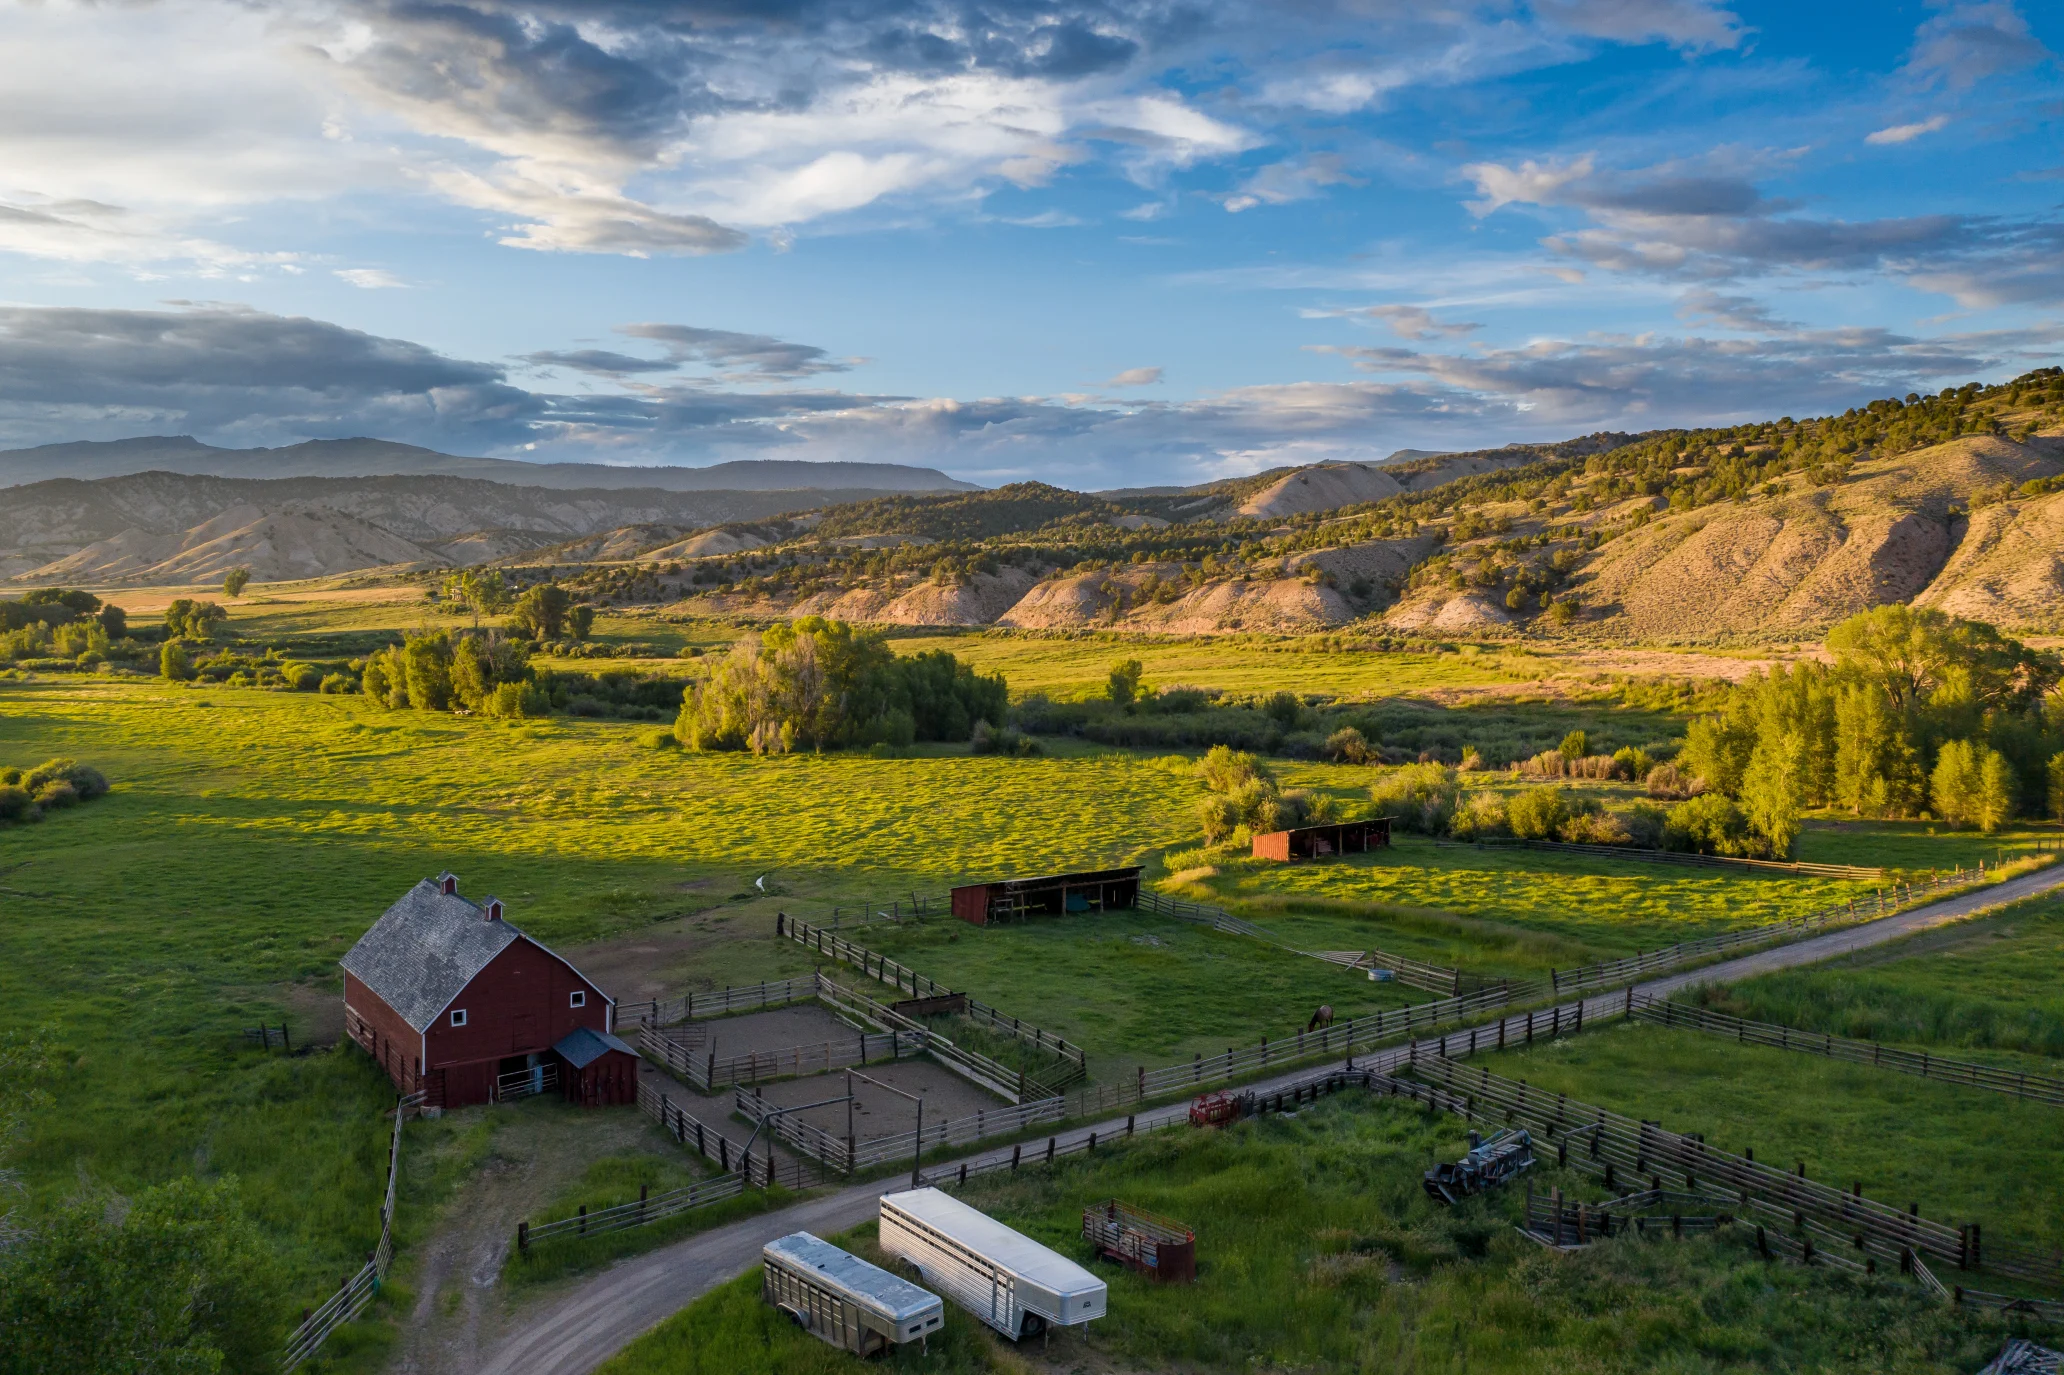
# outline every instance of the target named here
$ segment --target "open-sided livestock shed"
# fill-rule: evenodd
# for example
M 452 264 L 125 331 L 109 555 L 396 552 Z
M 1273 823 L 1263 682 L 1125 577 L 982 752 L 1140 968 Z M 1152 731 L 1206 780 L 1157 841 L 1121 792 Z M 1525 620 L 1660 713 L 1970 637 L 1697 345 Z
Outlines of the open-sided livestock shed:
M 1286 861 L 1368 851 L 1389 846 L 1391 818 L 1381 817 L 1355 821 L 1314 825 L 1255 835 L 1252 844 L 1252 858 Z
M 957 886 L 951 890 L 952 915 L 977 926 L 1035 915 L 1063 915 L 1069 913 L 1133 908 L 1138 906 L 1141 868 L 1135 866 Z
M 614 1002 L 568 962 L 505 921 L 502 902 L 492 896 L 477 904 L 459 895 L 457 876 L 446 873 L 417 883 L 385 912 L 343 959 L 346 1033 L 377 1061 L 403 1093 L 424 1092 L 429 1106 L 456 1107 L 493 1101 L 505 1091 L 531 1091 L 547 1064 L 574 1075 L 588 1102 L 635 1101 L 635 1076 L 623 1099 L 603 1087 L 635 1053 L 611 1035 Z M 587 1063 L 572 1065 L 554 1048 L 581 1029 L 606 1042 Z M 573 1044 L 593 1050 L 583 1037 Z

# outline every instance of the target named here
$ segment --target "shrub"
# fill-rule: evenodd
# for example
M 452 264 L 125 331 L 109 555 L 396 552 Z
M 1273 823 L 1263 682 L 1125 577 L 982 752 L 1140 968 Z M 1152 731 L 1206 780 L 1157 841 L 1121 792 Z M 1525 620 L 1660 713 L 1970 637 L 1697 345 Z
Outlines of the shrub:
M 1558 752 L 1568 761 L 1580 760 L 1589 753 L 1587 732 L 1580 728 L 1567 733 L 1560 744 Z
M 37 806 L 46 812 L 72 806 L 79 800 L 78 792 L 68 782 L 57 780 L 45 784 L 34 793 L 34 800 Z
M 1436 762 L 1402 766 L 1372 787 L 1371 798 L 1379 815 L 1392 815 L 1403 829 L 1431 835 L 1445 834 L 1448 829 L 1459 801 L 1459 785 L 1455 770 Z
M 1674 806 L 1668 813 L 1663 839 L 1663 848 L 1676 851 L 1760 859 L 1767 853 L 1765 839 L 1752 830 L 1746 817 L 1731 799 L 1717 793 L 1706 793 Z
M 976 723 L 970 739 L 971 752 L 977 754 L 993 754 L 1011 757 L 1036 757 L 1044 752 L 1037 740 L 1013 727 L 994 727 L 985 719 Z
M 168 681 L 184 682 L 193 680 L 195 673 L 191 660 L 183 644 L 177 640 L 169 640 L 162 645 L 160 652 L 160 675 Z
M 1598 809 L 1576 813 L 1567 818 L 1558 829 L 1558 838 L 1566 843 L 1611 846 L 1627 846 L 1633 843 L 1632 831 L 1619 814 L 1608 810 Z
M 1196 773 L 1207 788 L 1216 793 L 1230 793 L 1250 782 L 1257 780 L 1273 783 L 1273 776 L 1254 754 L 1236 751 L 1222 745 L 1212 747 L 1196 766 Z
M 337 671 L 321 676 L 317 688 L 318 693 L 329 695 L 343 695 L 355 692 L 358 688 L 356 681 L 346 674 Z
M 1349 726 L 1335 731 L 1325 739 L 1323 748 L 1324 754 L 1333 761 L 1359 765 L 1375 762 L 1380 755 L 1357 727 Z
M 1692 776 L 1672 762 L 1653 766 L 1645 776 L 1645 787 L 1649 797 L 1660 800 L 1682 800 L 1702 794 L 1705 790 L 1704 780 Z
M 1614 776 L 1625 781 L 1641 781 L 1647 777 L 1654 765 L 1645 751 L 1633 747 L 1623 746 L 1611 755 Z
M 550 700 L 537 684 L 528 682 L 505 682 L 496 685 L 490 693 L 482 699 L 481 711 L 488 716 L 506 718 L 541 717 L 549 715 L 551 708 Z
M 1457 769 L 1462 772 L 1475 772 L 1484 771 L 1487 767 L 1484 757 L 1474 745 L 1465 747 Z
M 1526 790 L 1512 797 L 1506 806 L 1506 816 L 1513 835 L 1522 839 L 1539 840 L 1553 839 L 1570 814 L 1566 791 L 1558 787 L 1539 787 Z
M 28 791 L 15 783 L 0 784 L 0 822 L 15 823 L 38 819 L 41 814 L 35 805 Z
M 1109 673 L 1107 692 L 1110 701 L 1122 705 L 1132 703 L 1139 694 L 1143 669 L 1141 662 L 1136 659 L 1129 659 L 1112 665 Z
M 1453 816 L 1449 832 L 1458 839 L 1474 840 L 1510 835 L 1505 799 L 1497 792 L 1477 791 L 1468 794 Z
M 110 791 L 108 781 L 100 771 L 67 758 L 58 757 L 48 760 L 22 773 L 16 781 L 33 793 L 53 783 L 62 783 L 68 786 L 78 800 L 92 800 Z

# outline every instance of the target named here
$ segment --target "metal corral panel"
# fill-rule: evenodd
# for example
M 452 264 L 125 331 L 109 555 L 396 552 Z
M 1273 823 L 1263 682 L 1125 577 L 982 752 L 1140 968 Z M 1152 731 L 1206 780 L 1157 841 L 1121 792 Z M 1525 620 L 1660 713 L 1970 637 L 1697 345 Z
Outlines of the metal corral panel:
M 939 1330 L 943 1322 L 943 1302 L 938 1296 L 806 1232 L 798 1232 L 769 1243 L 763 1248 L 764 1294 L 769 1301 L 801 1316 L 810 1330 L 832 1344 L 864 1356 L 888 1344 L 917 1340 Z
M 985 1323 L 1013 1339 L 1039 1331 L 1046 1325 L 1074 1326 L 1105 1316 L 1108 1286 L 1082 1266 L 937 1189 L 925 1188 L 883 1196 L 880 1207 L 880 1243 L 883 1250 L 915 1264 L 928 1280 Z

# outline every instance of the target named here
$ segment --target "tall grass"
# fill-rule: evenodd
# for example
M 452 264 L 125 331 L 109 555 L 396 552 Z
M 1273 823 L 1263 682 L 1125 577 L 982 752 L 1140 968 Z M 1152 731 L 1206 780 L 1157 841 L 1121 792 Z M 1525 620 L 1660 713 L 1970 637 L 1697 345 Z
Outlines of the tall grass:
M 1918 1372 L 1974 1368 L 1996 1351 L 2003 1326 L 1996 1318 L 1959 1316 L 1895 1278 L 1865 1280 L 1762 1262 L 1741 1237 L 1614 1241 L 1568 1257 L 1545 1252 L 1512 1230 L 1524 1194 L 1514 1187 L 1445 1210 L 1429 1203 L 1418 1180 L 1430 1163 L 1466 1149 L 1458 1119 L 1429 1117 L 1396 1103 L 1349 1096 L 1219 1132 L 1162 1133 L 1048 1169 L 970 1181 L 966 1200 L 1095 1270 L 1111 1284 L 1107 1317 L 1020 1352 L 989 1336 L 949 1302 L 944 1353 L 898 1352 L 891 1368 L 953 1372 L 1010 1369 L 1216 1371 L 1401 1371 L 1429 1375 L 1538 1375 L 1542 1372 Z M 673 1317 L 604 1366 L 605 1375 L 851 1370 L 757 1301 L 757 1275 L 743 1277 Z M 1196 1230 L 1199 1277 L 1193 1286 L 1163 1286 L 1089 1256 L 1079 1232 L 1082 1207 L 1111 1196 L 1181 1220 Z M 1545 1169 L 1534 1182 L 1596 1190 Z M 871 1227 L 842 1240 L 873 1256 Z
M 1678 1131 L 1703 1133 L 1714 1146 L 1738 1153 L 1752 1147 L 1757 1160 L 1784 1168 L 1804 1161 L 1810 1178 L 1839 1188 L 1860 1182 L 1866 1195 L 1896 1206 L 1917 1203 L 1923 1215 L 1952 1225 L 1980 1221 L 1988 1237 L 2064 1245 L 2064 1141 L 2053 1106 L 1870 1067 L 1633 1021 L 1480 1059 L 1494 1072 Z
M 1827 964 L 1766 975 L 1726 987 L 1704 987 L 1695 992 L 1699 1002 L 1734 1015 L 1867 1040 L 1960 1049 L 2007 1051 L 2064 1059 L 2064 908 L 2064 898 L 2048 896 L 2022 903 L 1992 918 L 1930 933 Z

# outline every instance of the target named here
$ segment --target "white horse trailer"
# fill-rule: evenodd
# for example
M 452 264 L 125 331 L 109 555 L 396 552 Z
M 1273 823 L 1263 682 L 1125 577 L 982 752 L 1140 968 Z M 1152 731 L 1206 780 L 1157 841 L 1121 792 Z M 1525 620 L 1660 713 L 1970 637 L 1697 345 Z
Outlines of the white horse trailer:
M 941 1329 L 944 1305 L 938 1296 L 806 1232 L 797 1232 L 768 1243 L 763 1247 L 763 1296 L 767 1302 L 788 1312 L 800 1326 L 831 1344 L 863 1357 L 873 1355 L 894 1345 L 922 1339 Z
M 1085 1268 L 935 1188 L 925 1188 L 883 1196 L 880 1206 L 879 1244 L 884 1252 L 912 1263 L 930 1283 L 982 1321 L 1013 1340 L 1043 1332 L 1048 1326 L 1074 1326 L 1105 1316 L 1108 1285 Z

